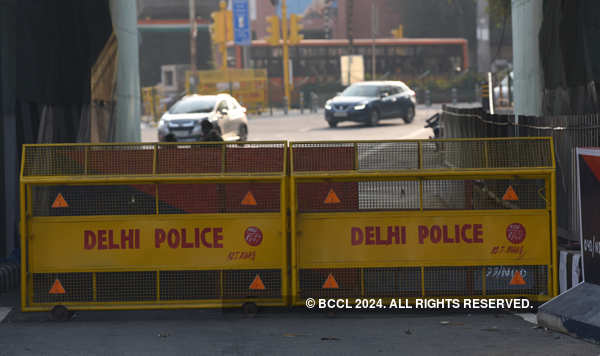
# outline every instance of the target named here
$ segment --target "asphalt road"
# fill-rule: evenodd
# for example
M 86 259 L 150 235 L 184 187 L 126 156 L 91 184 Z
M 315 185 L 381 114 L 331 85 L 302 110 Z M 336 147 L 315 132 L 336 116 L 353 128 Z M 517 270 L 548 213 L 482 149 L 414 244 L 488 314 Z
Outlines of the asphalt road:
M 411 124 L 405 124 L 402 119 L 384 119 L 375 127 L 370 127 L 360 123 L 346 122 L 341 123 L 335 128 L 330 128 L 324 118 L 323 112 L 311 113 L 305 111 L 302 116 L 298 110 L 291 111 L 288 116 L 280 112 L 275 112 L 272 117 L 268 112 L 261 115 L 249 115 L 249 141 L 272 140 L 305 141 L 316 140 L 372 140 L 395 139 L 412 139 L 427 138 L 433 135 L 431 129 L 424 128 L 426 118 L 440 111 L 440 105 L 429 107 L 418 105 L 415 118 Z M 153 142 L 157 140 L 156 128 L 146 125 L 142 125 L 142 142 Z
M 499 312 L 476 313 L 458 312 L 357 312 L 347 311 L 338 313 L 333 317 L 324 312 L 309 311 L 303 307 L 291 311 L 284 309 L 273 309 L 262 311 L 254 318 L 247 318 L 238 310 L 228 311 L 214 310 L 160 311 L 111 311 L 81 312 L 75 319 L 68 322 L 52 322 L 42 313 L 25 314 L 14 312 L 0 326 L 0 355 L 285 355 L 532 355 L 548 356 L 557 355 L 600 355 L 598 346 L 564 335 L 539 328 L 515 315 Z

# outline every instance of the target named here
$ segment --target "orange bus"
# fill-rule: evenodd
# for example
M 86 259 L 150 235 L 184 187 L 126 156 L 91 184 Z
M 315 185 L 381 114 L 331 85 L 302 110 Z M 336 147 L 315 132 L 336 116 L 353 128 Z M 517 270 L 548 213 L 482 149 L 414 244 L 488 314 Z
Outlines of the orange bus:
M 462 38 L 386 38 L 375 40 L 376 72 L 379 79 L 411 80 L 425 74 L 436 77 L 447 77 L 451 74 L 464 71 L 469 68 L 468 51 L 468 41 Z M 301 88 L 304 84 L 313 83 L 340 82 L 340 56 L 349 54 L 349 41 L 345 39 L 311 39 L 301 41 L 298 45 L 290 46 L 291 67 L 295 89 Z M 271 102 L 278 103 L 282 98 L 281 89 L 283 67 L 281 46 L 273 47 L 264 40 L 254 40 L 250 48 L 248 62 L 251 69 L 267 69 L 271 88 L 270 93 Z M 373 39 L 354 39 L 352 54 L 364 55 L 365 78 L 371 79 Z M 235 60 L 235 65 L 241 69 L 244 62 L 242 47 L 229 44 L 228 57 Z

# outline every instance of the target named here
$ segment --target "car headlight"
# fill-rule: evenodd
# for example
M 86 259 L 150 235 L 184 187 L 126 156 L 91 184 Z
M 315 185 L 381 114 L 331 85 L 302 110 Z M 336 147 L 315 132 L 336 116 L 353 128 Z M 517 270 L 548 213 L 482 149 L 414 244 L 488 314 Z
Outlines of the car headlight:
M 366 108 L 366 104 L 359 104 L 355 106 L 354 105 L 354 110 L 362 110 Z
M 325 104 L 325 108 L 326 110 L 330 110 L 332 109 L 332 105 L 328 103 Z
M 196 121 L 192 130 L 192 135 L 198 135 L 202 133 L 201 121 Z
M 164 120 L 160 120 L 158 124 L 158 131 L 161 132 L 165 133 L 169 130 L 168 129 Z

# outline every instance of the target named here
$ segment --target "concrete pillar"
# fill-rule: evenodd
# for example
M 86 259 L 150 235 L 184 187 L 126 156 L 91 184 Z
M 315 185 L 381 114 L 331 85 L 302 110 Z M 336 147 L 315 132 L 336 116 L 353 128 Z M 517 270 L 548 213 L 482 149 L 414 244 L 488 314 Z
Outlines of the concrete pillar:
M 110 0 L 110 9 L 113 26 L 118 42 L 118 61 L 116 93 L 116 111 L 115 134 L 112 141 L 119 142 L 139 142 L 141 133 L 140 122 L 140 93 L 139 70 L 137 15 L 136 1 Z
M 541 27 L 543 15 L 543 1 L 539 0 L 512 0 L 512 21 L 513 43 L 514 97 L 514 111 L 516 115 L 525 115 L 542 116 L 543 79 L 543 74 L 539 46 L 539 32 Z

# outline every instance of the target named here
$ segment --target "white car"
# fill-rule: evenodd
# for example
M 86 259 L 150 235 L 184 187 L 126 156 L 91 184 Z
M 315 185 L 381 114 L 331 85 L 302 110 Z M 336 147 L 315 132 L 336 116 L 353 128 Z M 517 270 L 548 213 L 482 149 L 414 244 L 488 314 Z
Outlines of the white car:
M 216 95 L 187 95 L 177 102 L 161 117 L 158 127 L 158 138 L 160 142 L 169 141 L 187 142 L 194 141 L 204 141 L 211 140 L 209 136 L 217 136 L 224 141 L 246 141 L 248 137 L 248 123 L 246 113 L 246 108 L 240 105 L 237 100 L 228 94 L 220 94 Z M 212 131 L 209 133 L 207 127 Z

